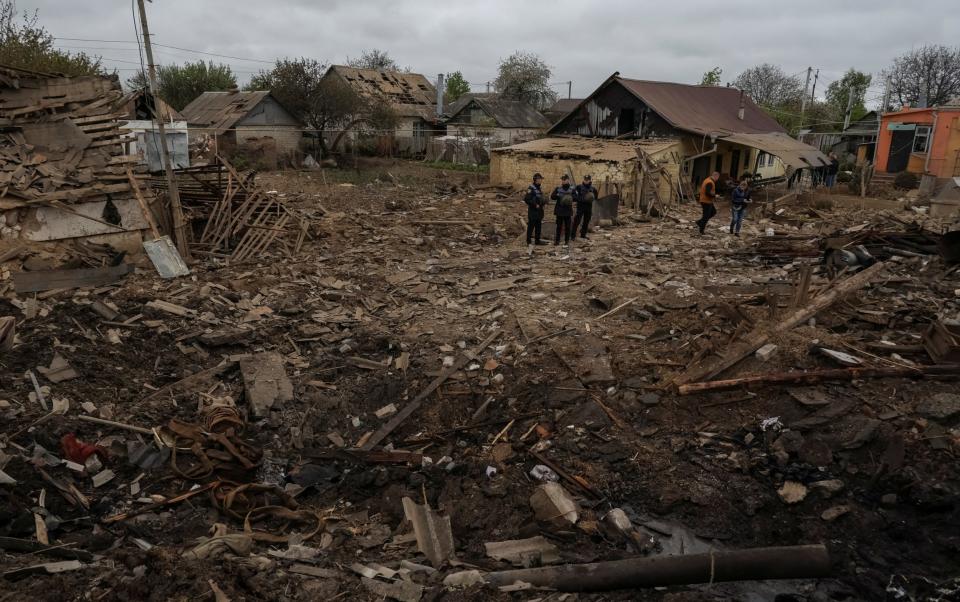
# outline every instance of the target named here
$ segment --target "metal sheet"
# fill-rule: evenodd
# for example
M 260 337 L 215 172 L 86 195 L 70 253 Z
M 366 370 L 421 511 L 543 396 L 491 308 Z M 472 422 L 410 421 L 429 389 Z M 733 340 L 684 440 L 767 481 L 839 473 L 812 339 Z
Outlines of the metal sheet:
M 156 240 L 143 242 L 143 246 L 145 251 L 161 277 L 167 279 L 189 275 L 190 271 L 182 258 L 179 254 L 173 242 L 169 236 L 165 235 Z

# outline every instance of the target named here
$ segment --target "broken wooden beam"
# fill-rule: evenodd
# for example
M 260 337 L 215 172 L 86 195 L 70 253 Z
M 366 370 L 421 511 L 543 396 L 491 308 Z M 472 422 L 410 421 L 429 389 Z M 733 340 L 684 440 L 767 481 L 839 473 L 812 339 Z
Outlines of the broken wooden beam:
M 117 266 L 95 268 L 64 270 L 27 271 L 14 273 L 13 280 L 15 289 L 18 294 L 52 290 L 102 286 L 116 281 L 134 271 L 134 265 L 124 263 Z
M 389 421 L 371 435 L 360 448 L 365 451 L 371 450 L 398 427 L 423 404 L 426 399 L 452 375 L 459 370 L 468 362 L 476 358 L 497 338 L 502 334 L 502 329 L 497 329 L 469 352 L 462 353 L 452 366 L 448 367 L 439 375 L 420 393 Z
M 884 268 L 884 264 L 880 262 L 850 277 L 815 297 L 805 306 L 785 316 L 760 323 L 741 339 L 730 344 L 721 355 L 695 364 L 672 380 L 674 384 L 679 385 L 710 379 L 736 364 L 768 342 L 773 336 L 787 331 L 798 325 L 806 322 L 844 296 L 867 286 Z
M 931 365 L 933 366 L 903 367 L 887 367 L 879 368 L 859 367 L 763 374 L 732 379 L 690 383 L 678 386 L 678 394 L 683 395 L 705 392 L 726 390 L 760 384 L 769 385 L 777 384 L 804 385 L 812 385 L 827 381 L 843 381 L 857 379 L 898 377 L 908 378 L 935 377 L 947 377 L 960 378 L 960 365 Z
M 832 573 L 828 551 L 823 544 L 724 551 L 718 550 L 700 554 L 645 557 L 585 564 L 575 564 L 493 572 L 485 576 L 486 582 L 495 586 L 511 585 L 520 582 L 565 592 L 606 591 L 732 581 L 780 579 L 803 579 L 825 577 Z

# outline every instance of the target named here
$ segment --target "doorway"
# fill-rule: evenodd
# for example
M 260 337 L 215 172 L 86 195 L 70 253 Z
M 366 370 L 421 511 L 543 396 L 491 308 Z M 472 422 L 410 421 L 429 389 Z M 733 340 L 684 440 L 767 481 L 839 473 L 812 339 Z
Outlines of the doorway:
M 620 110 L 618 122 L 618 135 L 628 134 L 634 132 L 635 128 L 635 116 L 634 109 L 630 108 L 624 108 Z
M 701 157 L 694 159 L 691 174 L 691 183 L 697 186 L 710 174 L 710 157 Z
M 741 151 L 738 149 L 736 149 L 731 151 L 731 163 L 729 175 L 736 180 L 738 177 L 738 173 Z
M 915 132 L 914 129 L 893 130 L 886 169 L 887 173 L 897 173 L 906 170 L 909 160 L 913 144 Z

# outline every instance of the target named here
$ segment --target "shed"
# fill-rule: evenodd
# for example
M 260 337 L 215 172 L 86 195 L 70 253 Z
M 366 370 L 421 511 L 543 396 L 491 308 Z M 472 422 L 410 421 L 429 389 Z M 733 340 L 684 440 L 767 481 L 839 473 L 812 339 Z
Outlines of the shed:
M 681 141 L 674 139 L 614 140 L 578 137 L 548 137 L 528 142 L 491 150 L 490 183 L 498 185 L 509 185 L 518 190 L 526 188 L 530 183 L 533 174 L 539 172 L 544 176 L 545 189 L 558 185 L 563 174 L 571 172 L 578 183 L 585 174 L 591 175 L 600 195 L 618 194 L 623 202 L 630 204 L 639 203 L 641 192 L 647 193 L 655 185 L 660 198 L 666 200 L 676 193 L 676 184 L 683 156 Z M 641 186 L 639 150 L 663 171 L 651 174 L 653 184 L 645 189 Z
M 482 98 L 474 96 L 460 99 L 451 105 L 446 114 L 447 135 L 483 138 L 493 143 L 510 144 L 531 140 L 545 130 L 550 124 L 547 118 L 526 102 L 499 98 Z
M 551 106 L 542 112 L 551 124 L 555 123 L 577 108 L 584 99 L 580 98 L 567 98 L 558 100 Z
M 218 151 L 229 154 L 243 147 L 261 149 L 266 156 L 272 154 L 274 164 L 277 157 L 290 156 L 298 151 L 303 129 L 303 123 L 283 106 L 267 91 L 230 91 L 204 92 L 181 111 L 189 127 L 191 140 L 206 136 L 214 138 Z

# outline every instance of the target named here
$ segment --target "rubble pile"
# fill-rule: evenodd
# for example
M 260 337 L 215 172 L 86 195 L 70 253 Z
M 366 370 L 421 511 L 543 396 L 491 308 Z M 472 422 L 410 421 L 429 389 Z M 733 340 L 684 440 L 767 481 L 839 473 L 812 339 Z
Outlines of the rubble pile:
M 165 282 L 145 265 L 121 280 L 29 294 L 7 286 L 0 301 L 0 341 L 7 378 L 0 380 L 0 557 L 8 591 L 21 598 L 57 589 L 96 599 L 574 599 L 606 600 L 881 599 L 900 589 L 917 599 L 957 589 L 959 404 L 954 334 L 960 322 L 960 272 L 938 249 L 936 237 L 957 226 L 931 217 L 836 208 L 811 214 L 801 198 L 770 210 L 752 207 L 740 239 L 714 225 L 706 237 L 696 236 L 697 207 L 682 205 L 658 219 L 620 214 L 621 226 L 597 228 L 571 247 L 526 247 L 519 198 L 469 182 L 452 186 L 438 173 L 412 163 L 364 169 L 257 174 L 257 188 L 231 170 L 214 190 L 200 182 L 182 196 L 198 219 L 194 243 L 207 242 L 225 191 L 278 201 L 310 225 L 297 241 L 257 246 L 228 262 L 221 260 L 243 248 L 243 234 L 194 263 L 191 276 Z M 832 249 L 864 246 L 873 261 L 833 265 L 824 255 Z M 19 274 L 20 256 L 4 268 Z

